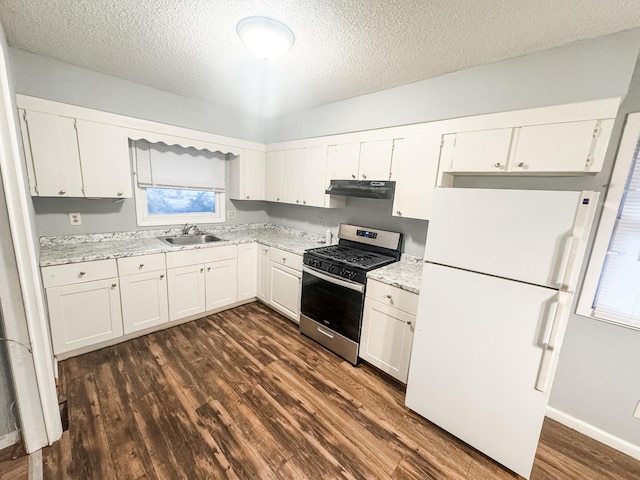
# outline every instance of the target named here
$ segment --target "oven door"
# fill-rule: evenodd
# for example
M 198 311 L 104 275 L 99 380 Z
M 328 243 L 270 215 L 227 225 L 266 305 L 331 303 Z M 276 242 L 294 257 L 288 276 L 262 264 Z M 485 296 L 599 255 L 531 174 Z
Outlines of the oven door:
M 359 343 L 362 313 L 364 301 L 364 285 L 346 280 L 327 273 L 318 271 L 305 265 L 303 269 L 301 304 L 301 313 L 318 323 L 357 343 Z

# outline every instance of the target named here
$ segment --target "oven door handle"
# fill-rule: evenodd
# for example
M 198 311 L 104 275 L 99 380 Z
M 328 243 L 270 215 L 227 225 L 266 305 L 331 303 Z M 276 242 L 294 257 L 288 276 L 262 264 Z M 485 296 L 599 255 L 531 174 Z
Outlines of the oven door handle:
M 365 286 L 361 284 L 342 279 L 333 275 L 325 273 L 309 267 L 303 264 L 302 271 L 321 279 L 334 284 L 362 293 L 364 292 Z

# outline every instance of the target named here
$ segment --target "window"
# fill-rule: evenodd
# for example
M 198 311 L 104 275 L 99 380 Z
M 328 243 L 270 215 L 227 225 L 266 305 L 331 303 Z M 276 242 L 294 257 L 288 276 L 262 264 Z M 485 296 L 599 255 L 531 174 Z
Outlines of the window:
M 170 146 L 160 142 L 152 144 L 146 140 L 133 141 L 135 156 L 134 168 L 137 223 L 141 225 L 173 225 L 183 223 L 211 223 L 224 221 L 225 155 L 218 151 L 214 152 L 202 149 L 187 148 L 176 145 Z
M 577 313 L 583 315 L 640 330 L 640 162 L 638 158 L 640 150 L 640 113 L 629 115 L 616 161 L 610 187 L 606 198 L 603 212 L 578 307 Z

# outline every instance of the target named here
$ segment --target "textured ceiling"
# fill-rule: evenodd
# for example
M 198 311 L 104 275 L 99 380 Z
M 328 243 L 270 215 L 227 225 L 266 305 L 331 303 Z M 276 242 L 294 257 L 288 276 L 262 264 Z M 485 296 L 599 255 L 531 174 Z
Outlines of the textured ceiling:
M 10 0 L 0 0 L 0 19 L 11 46 L 111 75 L 210 103 L 228 106 L 255 115 L 266 117 L 307 108 L 413 82 L 451 72 L 640 26 L 640 2 L 636 0 L 415 0 Z M 269 16 L 284 21 L 293 31 L 297 39 L 292 49 L 275 63 L 267 63 L 251 56 L 238 39 L 234 28 L 240 19 L 253 15 Z

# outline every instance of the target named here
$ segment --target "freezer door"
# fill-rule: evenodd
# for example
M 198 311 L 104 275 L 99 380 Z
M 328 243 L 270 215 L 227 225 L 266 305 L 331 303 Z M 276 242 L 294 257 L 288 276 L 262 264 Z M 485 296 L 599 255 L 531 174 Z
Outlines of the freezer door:
M 550 289 L 432 264 L 425 264 L 407 386 L 405 405 L 527 479 L 533 464 L 555 367 L 568 309 L 557 308 L 558 295 L 569 295 Z M 562 309 L 563 319 L 556 318 Z M 551 331 L 556 336 L 551 342 Z
M 559 289 L 574 291 L 598 196 L 596 192 L 467 189 L 461 188 L 438 188 L 434 194 L 432 215 L 429 224 L 425 252 L 425 260 L 436 263 Z

